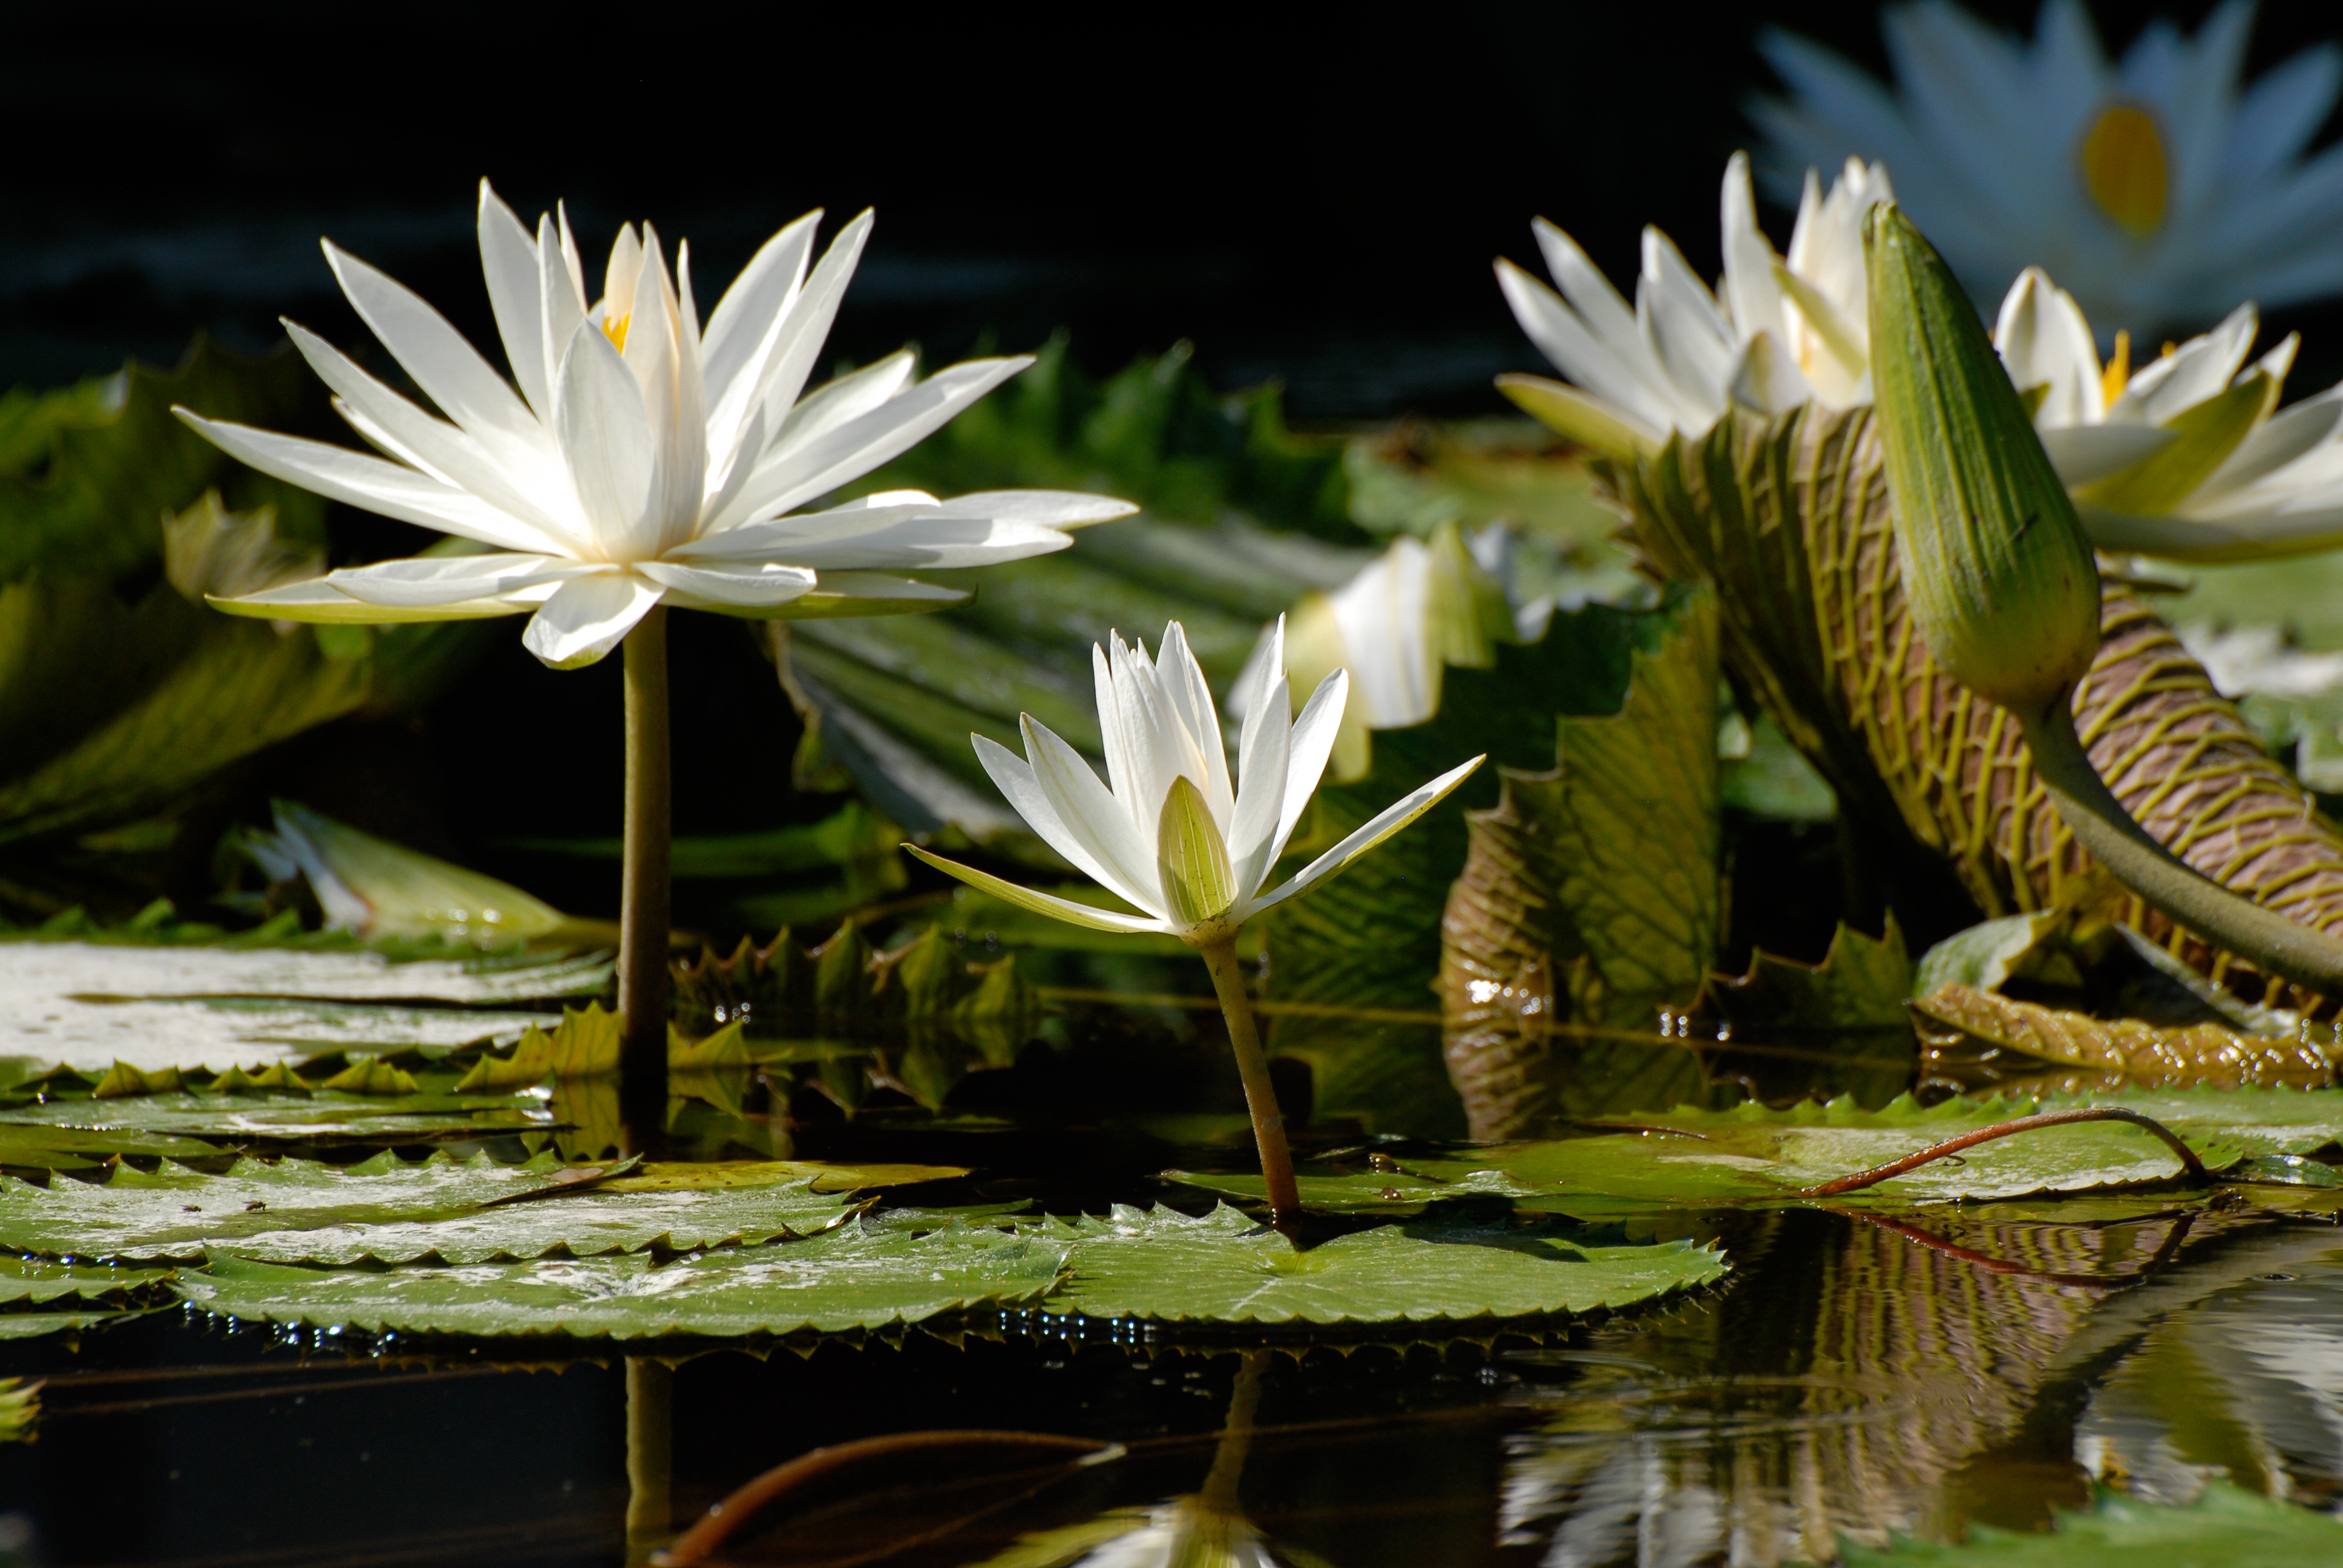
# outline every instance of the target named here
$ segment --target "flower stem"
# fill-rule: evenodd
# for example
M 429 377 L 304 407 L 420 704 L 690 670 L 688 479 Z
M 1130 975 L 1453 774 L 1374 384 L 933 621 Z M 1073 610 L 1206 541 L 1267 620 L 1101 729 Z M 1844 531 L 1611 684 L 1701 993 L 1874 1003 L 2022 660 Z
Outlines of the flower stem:
M 1278 1106 L 1265 1056 L 1260 1043 L 1232 937 L 1198 948 L 1211 973 L 1229 1031 L 1253 1125 L 1272 1219 L 1282 1224 L 1301 1217 L 1301 1206 L 1285 1132 L 1283 1116 Z
M 2249 901 L 2187 865 L 2139 826 L 2102 779 L 2074 729 L 2072 711 L 2063 693 L 2039 715 L 2017 714 L 2035 769 L 2066 824 L 2090 855 L 2146 902 L 2199 937 L 2270 972 L 2328 996 L 2343 995 L 2343 940 Z
M 671 1477 L 671 1368 L 649 1358 L 629 1357 L 625 1361 L 628 1501 L 625 1521 L 629 1562 L 645 1562 L 652 1549 L 664 1543 L 672 1529 Z
M 623 1153 L 654 1152 L 664 1131 L 667 1092 L 670 919 L 670 762 L 666 606 L 658 606 L 643 618 L 623 643 L 627 750 L 621 928 L 618 1006 L 621 1016 L 620 1101 Z

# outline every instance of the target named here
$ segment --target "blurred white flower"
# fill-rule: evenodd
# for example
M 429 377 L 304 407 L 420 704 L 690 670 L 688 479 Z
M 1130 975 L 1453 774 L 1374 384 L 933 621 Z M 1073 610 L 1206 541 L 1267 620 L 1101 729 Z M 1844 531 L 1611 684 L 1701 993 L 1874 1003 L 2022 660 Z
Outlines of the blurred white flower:
M 1642 271 L 1632 309 L 1571 237 L 1542 218 L 1533 227 L 1560 294 L 1507 260 L 1496 263 L 1499 284 L 1523 330 L 1573 385 L 1517 374 L 1498 377 L 1499 388 L 1549 426 L 1598 450 L 1623 456 L 1655 450 L 1673 431 L 1695 436 L 1710 429 L 1733 400 L 1776 413 L 1813 399 L 1835 408 L 1869 401 L 1867 294 L 1859 225 L 1870 205 L 1892 198 L 1885 168 L 1849 160 L 1825 196 L 1813 170 L 1807 174 L 1787 257 L 1779 257 L 1757 226 L 1747 158 L 1736 153 L 1728 164 L 1720 201 L 1725 276 L 1715 295 L 1708 291 L 1667 236 L 1651 226 L 1644 231 Z
M 1104 784 L 1072 747 L 1029 716 L 1021 716 L 1025 759 L 980 736 L 971 738 L 985 770 L 1039 837 L 1080 870 L 1143 913 L 1125 915 L 1035 891 L 905 845 L 911 853 L 975 888 L 1018 905 L 1074 924 L 1117 932 L 1165 932 L 1198 946 L 1224 943 L 1248 918 L 1319 884 L 1430 809 L 1479 765 L 1479 757 L 1423 786 L 1383 811 L 1272 892 L 1260 892 L 1317 787 L 1342 719 L 1349 681 L 1340 669 L 1325 677 L 1292 721 L 1280 619 L 1268 657 L 1248 669 L 1236 779 L 1232 782 L 1218 709 L 1178 621 L 1168 624 L 1156 658 L 1116 637 L 1094 652 L 1094 678 L 1109 777 Z
M 1339 588 L 1306 596 L 1287 617 L 1265 629 L 1232 694 L 1231 712 L 1242 720 L 1261 668 L 1282 650 L 1290 679 L 1311 687 L 1337 670 L 1347 672 L 1350 687 L 1328 765 L 1333 780 L 1350 783 L 1366 775 L 1372 762 L 1370 732 L 1420 725 L 1438 713 L 1447 667 L 1489 668 L 1496 641 L 1534 641 L 1543 637 L 1555 603 L 1547 596 L 1515 602 L 1512 560 L 1514 539 L 1509 528 L 1494 523 L 1467 536 L 1453 521 L 1435 529 L 1429 542 L 1403 535 Z
M 2343 386 L 2275 412 L 2298 344 L 2292 335 L 2248 365 L 2258 320 L 2254 305 L 2241 305 L 2210 332 L 2177 346 L 2133 371 L 2127 333 L 2103 367 L 2085 310 L 2040 267 L 2028 267 L 2011 286 L 1998 314 L 1994 340 L 2016 387 L 2033 403 L 2035 424 L 2095 544 L 2103 548 L 2201 561 L 2255 558 L 2326 548 L 2343 541 Z
M 1769 30 L 1758 45 L 1793 95 L 1753 105 L 1752 116 L 1769 138 L 1762 157 L 1769 186 L 1786 200 L 1803 169 L 1851 156 L 1884 160 L 1896 170 L 1899 203 L 1981 301 L 2025 266 L 2040 265 L 2065 282 L 2104 333 L 2122 327 L 2144 337 L 2205 322 L 2244 297 L 2273 307 L 2343 291 L 2343 146 L 2303 156 L 2343 87 L 2343 51 L 2331 43 L 2299 53 L 2245 87 L 2239 80 L 2255 8 L 2248 0 L 2227 0 L 2190 39 L 2163 18 L 2149 22 L 2118 64 L 2109 63 L 2080 0 L 2046 0 L 2030 45 L 1944 0 L 1891 7 L 1882 24 L 1897 85 L 1894 93 L 1838 55 L 1796 35 Z
M 930 609 L 966 596 L 870 568 L 975 567 L 1063 548 L 1070 528 L 1135 509 L 1108 498 L 1047 491 L 1003 491 L 942 501 L 919 491 L 884 492 L 812 514 L 789 515 L 904 451 L 1030 362 L 1026 357 L 969 361 L 917 382 L 910 352 L 897 353 L 800 397 L 872 224 L 868 212 L 849 224 L 809 273 L 819 212 L 799 218 L 761 247 L 701 328 L 684 246 L 671 276 L 655 232 L 622 227 L 609 256 L 601 300 L 589 303 L 579 253 L 565 217 L 540 216 L 534 239 L 483 180 L 478 227 L 488 294 L 513 376 L 509 384 L 429 304 L 328 242 L 324 252 L 355 310 L 447 419 L 434 417 L 297 324 L 287 327 L 352 427 L 385 457 L 177 411 L 199 433 L 255 467 L 336 499 L 488 546 L 492 553 L 392 560 L 216 603 L 233 612 L 287 620 L 387 622 L 534 613 L 523 640 L 545 663 L 567 668 L 600 659 L 658 603 L 757 618 Z

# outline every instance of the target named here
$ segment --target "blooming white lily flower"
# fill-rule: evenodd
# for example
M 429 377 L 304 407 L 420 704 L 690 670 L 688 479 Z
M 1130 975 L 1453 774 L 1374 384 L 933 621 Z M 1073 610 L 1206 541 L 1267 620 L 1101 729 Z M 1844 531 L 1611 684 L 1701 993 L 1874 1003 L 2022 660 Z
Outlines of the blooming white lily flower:
M 1882 25 L 1897 85 L 1893 95 L 1860 68 L 1804 38 L 1769 31 L 1758 45 L 1794 95 L 1751 107 L 1768 137 L 1764 170 L 1775 193 L 1786 200 L 1802 168 L 1853 156 L 1883 159 L 1896 171 L 1900 202 L 1978 299 L 1989 298 L 2024 265 L 2041 264 L 2066 283 L 2104 332 L 2121 326 L 2143 336 L 2200 323 L 2227 303 L 2249 297 L 2273 306 L 2343 292 L 2343 147 L 2302 157 L 2343 87 L 2343 52 L 2331 43 L 2298 54 L 2245 87 L 2240 77 L 2254 12 L 2250 0 L 2227 0 L 2190 39 L 2166 20 L 2150 21 L 2118 64 L 2110 64 L 2080 0 L 2046 0 L 2030 46 L 1944 0 L 1890 7 Z
M 2088 320 L 2077 300 L 2038 267 L 2028 267 L 2010 288 L 1998 315 L 1994 341 L 2016 387 L 2034 400 L 2034 423 L 2095 544 L 2105 548 L 2203 561 L 2321 550 L 2343 541 L 2343 385 L 2274 413 L 2299 341 L 2293 334 L 2249 365 L 2247 359 L 2258 327 L 2255 306 L 2241 305 L 2209 333 L 2191 338 L 2132 371 L 2127 334 L 2117 334 L 2116 354 L 2102 367 Z
M 1713 427 L 1734 400 L 1775 413 L 1813 399 L 1837 408 L 1869 401 L 1867 294 L 1859 225 L 1870 205 L 1893 198 L 1885 168 L 1849 160 L 1825 196 L 1809 170 L 1786 259 L 1777 256 L 1757 226 L 1747 157 L 1736 153 L 1727 165 L 1721 201 L 1725 277 L 1716 295 L 1705 287 L 1665 235 L 1650 226 L 1644 232 L 1642 272 L 1633 309 L 1568 235 L 1542 218 L 1533 227 L 1560 294 L 1507 260 L 1496 263 L 1498 281 L 1523 331 L 1574 386 L 1528 376 L 1500 376 L 1498 387 L 1545 423 L 1586 445 L 1621 457 L 1655 451 L 1673 431 L 1696 437 Z
M 294 342 L 335 394 L 337 409 L 383 457 L 176 410 L 200 434 L 255 467 L 336 499 L 476 542 L 491 553 L 394 560 L 216 603 L 230 612 L 291 620 L 383 622 L 533 613 L 523 641 L 546 664 L 568 668 L 599 660 L 659 603 L 752 618 L 875 614 L 940 608 L 966 595 L 882 572 L 891 568 L 975 567 L 1066 548 L 1069 529 L 1136 509 L 1121 500 L 1064 492 L 1011 490 L 942 500 L 917 490 L 885 492 L 814 513 L 791 512 L 898 456 L 1031 361 L 1027 357 L 970 361 L 918 381 L 910 352 L 897 353 L 800 397 L 872 225 L 868 211 L 847 225 L 815 265 L 816 211 L 769 239 L 701 327 L 684 245 L 671 276 L 655 231 L 622 227 L 609 256 L 601 299 L 589 302 L 579 251 L 564 216 L 540 216 L 534 238 L 483 180 L 478 229 L 490 300 L 512 373 L 509 384 L 428 303 L 328 242 L 324 252 L 352 307 L 446 419 L 404 398 L 314 334 L 288 321 Z
M 1040 837 L 1078 869 L 1141 912 L 1128 915 L 1038 892 L 906 845 L 916 856 L 987 893 L 1070 923 L 1114 932 L 1166 932 L 1202 949 L 1225 944 L 1247 919 L 1322 883 L 1431 809 L 1479 766 L 1480 757 L 1427 783 L 1383 810 L 1272 891 L 1261 891 L 1320 781 L 1342 719 L 1350 678 L 1340 668 L 1326 676 L 1292 721 L 1281 617 L 1267 657 L 1248 668 L 1236 778 L 1232 781 L 1217 708 L 1178 621 L 1168 624 L 1155 658 L 1116 637 L 1094 652 L 1094 678 L 1109 777 L 1103 784 L 1078 751 L 1029 716 L 1021 716 L 1024 759 L 980 736 L 971 738 L 985 770 Z

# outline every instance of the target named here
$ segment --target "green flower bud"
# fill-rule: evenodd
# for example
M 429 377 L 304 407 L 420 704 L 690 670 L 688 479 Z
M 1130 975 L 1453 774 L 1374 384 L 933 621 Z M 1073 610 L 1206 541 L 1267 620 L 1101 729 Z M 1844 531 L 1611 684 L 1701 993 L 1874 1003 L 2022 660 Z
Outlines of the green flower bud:
M 2090 545 L 1975 307 L 1935 250 L 1893 204 L 1872 207 L 1863 222 L 1869 287 L 1871 368 L 1904 586 L 1916 624 L 1937 664 L 1982 697 L 2020 713 L 2041 712 L 2086 672 L 2099 643 L 2099 583 Z

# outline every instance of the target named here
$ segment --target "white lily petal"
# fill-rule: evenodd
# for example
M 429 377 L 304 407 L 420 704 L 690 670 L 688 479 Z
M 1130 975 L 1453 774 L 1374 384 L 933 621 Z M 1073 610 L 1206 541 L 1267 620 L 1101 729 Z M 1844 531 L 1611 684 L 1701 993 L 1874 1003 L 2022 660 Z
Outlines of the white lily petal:
M 564 357 L 557 388 L 555 426 L 574 485 L 577 501 L 595 542 L 605 553 L 618 549 L 629 555 L 649 554 L 656 546 L 648 509 L 652 498 L 655 460 L 653 434 L 637 380 L 603 332 L 588 323 L 575 330 Z
M 1240 773 L 1252 765 L 1243 759 L 1251 756 L 1258 729 L 1272 717 L 1281 730 L 1290 727 L 1290 704 L 1283 708 L 1269 700 L 1271 689 L 1287 679 L 1285 646 L 1286 617 L 1282 613 L 1264 631 L 1239 677 L 1231 698 L 1231 709 L 1241 719 L 1240 750 Z
M 1287 681 L 1281 672 L 1266 690 L 1257 694 L 1260 710 L 1268 717 L 1257 723 L 1249 712 L 1241 749 L 1233 822 L 1228 847 L 1240 899 L 1249 898 L 1258 891 L 1275 864 L 1278 826 L 1284 804 L 1291 770 L 1292 729 L 1284 716 L 1291 703 Z
M 916 858 L 978 890 L 1010 903 L 1081 927 L 1124 934 L 1149 932 L 1179 933 L 1168 920 L 1123 915 L 1030 889 L 936 855 L 917 845 L 906 844 L 902 847 Z
M 387 608 L 429 608 L 502 596 L 543 583 L 557 583 L 593 569 L 565 558 L 538 555 L 499 554 L 488 556 L 410 558 L 334 571 L 322 579 L 350 598 Z
M 1106 496 L 1056 490 L 1011 490 L 969 493 L 940 501 L 938 516 L 949 518 L 981 518 L 999 521 L 1037 525 L 1058 529 L 1072 529 L 1131 515 L 1140 509 L 1135 504 Z
M 822 211 L 814 209 L 778 231 L 759 249 L 719 300 L 708 321 L 703 339 L 707 381 L 712 406 L 721 407 L 738 378 L 749 371 L 803 283 Z M 736 406 L 731 417 L 737 424 L 739 413 Z
M 558 384 L 560 360 L 578 327 L 586 320 L 587 305 L 578 276 L 574 240 L 569 237 L 564 217 L 558 236 L 552 221 L 541 216 L 537 236 L 537 253 L 539 275 L 540 330 L 539 340 L 543 367 L 542 377 L 549 399 Z M 539 413 L 548 423 L 554 416 L 550 401 Z
M 434 307 L 380 271 L 327 244 L 324 246 L 326 256 L 352 307 L 415 382 L 448 417 L 480 442 L 496 459 L 528 474 L 550 455 L 550 443 L 542 426 L 515 391 Z
M 634 567 L 642 576 L 696 601 L 749 607 L 768 607 L 789 603 L 815 588 L 816 573 L 804 568 L 769 562 L 719 563 L 689 566 L 669 561 L 644 561 Z
M 2038 431 L 2045 451 L 2062 481 L 2072 488 L 2123 470 L 2165 448 L 2177 438 L 2172 432 L 2154 426 L 2119 424 L 2092 424 L 2047 428 Z
M 596 662 L 608 654 L 661 599 L 661 588 L 634 573 L 611 572 L 574 578 L 561 584 L 536 612 L 524 633 L 524 646 L 543 662 L 556 668 L 574 668 Z
M 531 553 L 544 549 L 548 542 L 538 528 L 497 511 L 478 498 L 417 470 L 341 447 L 224 421 L 208 420 L 184 407 L 174 407 L 175 416 L 206 439 L 259 471 L 360 508 L 506 549 Z
M 312 624 L 400 624 L 488 618 L 525 613 L 535 605 L 519 596 L 478 598 L 424 607 L 397 607 L 377 605 L 356 599 L 322 578 L 279 587 L 233 598 L 206 598 L 214 608 L 236 616 Z
M 484 177 L 479 186 L 478 227 L 484 272 L 493 311 L 512 371 L 523 396 L 541 420 L 549 415 L 552 405 L 544 337 L 545 327 L 538 251 L 526 228 Z
M 1087 763 L 1071 746 L 1029 716 L 1020 716 L 1029 765 L 1035 781 L 1070 839 L 1099 869 L 1098 879 L 1136 906 L 1160 917 L 1166 913 L 1153 852 L 1153 834 L 1143 834 Z
M 854 538 L 886 529 L 906 521 L 935 515 L 940 505 L 933 497 L 919 491 L 880 492 L 823 511 L 792 514 L 696 538 L 668 552 L 670 558 L 728 558 L 739 557 L 782 557 L 790 549 Z
M 960 410 L 1032 362 L 1029 356 L 1013 358 L 973 361 L 952 367 L 870 411 L 794 449 L 757 472 L 709 527 L 709 532 L 766 519 L 838 487 L 902 452 L 955 417 Z
M 2030 266 L 2015 280 L 2001 305 L 1993 338 L 2015 386 L 2022 391 L 2047 387 L 2033 416 L 2041 430 L 2099 424 L 2106 414 L 2100 363 L 2087 322 L 2071 295 L 2056 287 L 2044 269 Z
M 1157 664 L 1162 691 L 1200 756 L 1205 772 L 1200 785 L 1207 808 L 1225 844 L 1232 827 L 1235 802 L 1220 719 L 1207 682 L 1178 620 L 1168 623 L 1159 650 Z
M 1292 725 L 1289 739 L 1285 788 L 1268 858 L 1272 865 L 1282 853 L 1323 773 L 1341 727 L 1349 686 L 1347 671 L 1337 669 L 1327 676 L 1315 689 Z
M 896 351 L 868 366 L 834 379 L 798 401 L 767 445 L 762 460 L 772 461 L 892 399 L 909 384 L 916 370 L 918 357 L 909 349 Z
M 1315 888 L 1428 811 L 1476 769 L 1485 757 L 1477 757 L 1414 790 L 1376 816 L 1311 863 L 1287 883 L 1250 905 L 1247 914 L 1258 912 Z
M 345 402 L 344 415 L 366 439 L 451 487 L 471 494 L 543 537 L 535 548 L 559 552 L 575 547 L 574 530 L 552 516 L 461 429 L 426 412 L 367 374 L 315 334 L 289 320 L 283 323 L 294 344 L 322 381 Z
M 849 223 L 833 240 L 806 282 L 780 314 L 750 365 L 737 377 L 711 427 L 711 474 L 729 476 L 733 469 L 748 470 L 759 463 L 801 392 L 829 332 L 872 226 L 872 215 L 868 209 Z M 746 438 L 755 415 L 761 444 L 752 444 Z
M 938 519 L 932 508 L 887 527 L 820 541 L 778 541 L 769 550 L 773 557 L 800 565 L 828 569 L 907 568 L 949 569 L 998 564 L 1064 549 L 1073 543 L 1071 534 L 1036 525 L 964 518 Z M 735 535 L 717 535 L 718 540 L 729 541 Z
M 1095 853 L 1091 841 L 1070 827 L 1039 781 L 1031 766 L 1023 759 L 985 737 L 971 734 L 971 741 L 981 766 L 1011 805 L 1043 841 L 1087 877 L 1141 909 L 1156 908 L 1161 902 L 1153 880 L 1133 886 L 1126 876 Z
M 1100 725 L 1110 789 L 1117 799 L 1127 801 L 1135 798 L 1138 780 L 1134 739 L 1123 718 L 1119 692 L 1112 671 L 1114 659 L 1106 646 L 1093 645 L 1094 700 Z M 1110 644 L 1119 654 L 1121 646 L 1119 636 L 1111 636 Z

